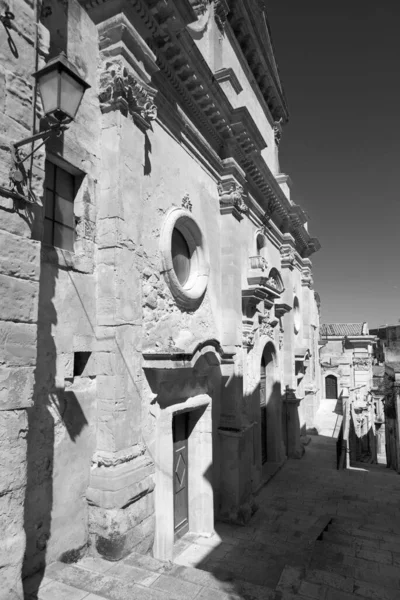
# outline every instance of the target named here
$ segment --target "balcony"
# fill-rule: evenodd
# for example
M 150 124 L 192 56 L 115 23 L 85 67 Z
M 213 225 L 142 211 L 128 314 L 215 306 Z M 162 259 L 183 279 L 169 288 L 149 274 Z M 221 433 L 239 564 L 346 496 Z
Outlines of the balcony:
M 242 298 L 246 305 L 255 305 L 264 300 L 267 309 L 271 307 L 277 298 L 279 298 L 284 290 L 283 283 L 279 271 L 275 268 L 268 269 L 268 264 L 265 258 L 259 255 L 249 257 L 249 268 L 247 274 L 247 285 L 246 289 L 242 290 Z

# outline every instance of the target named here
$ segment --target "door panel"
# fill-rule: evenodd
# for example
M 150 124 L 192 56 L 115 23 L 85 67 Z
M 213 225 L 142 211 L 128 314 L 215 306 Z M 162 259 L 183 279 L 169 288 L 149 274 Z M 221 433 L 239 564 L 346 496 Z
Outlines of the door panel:
M 328 375 L 325 380 L 326 388 L 326 399 L 337 399 L 337 379 L 336 377 L 332 375 Z
M 267 423 L 266 390 L 266 370 L 265 366 L 264 359 L 262 359 L 261 367 L 260 388 L 260 413 L 261 433 L 261 451 L 262 465 L 267 461 Z
M 173 469 L 174 491 L 174 530 L 177 537 L 183 535 L 189 530 L 188 511 L 188 417 L 188 413 L 183 413 L 174 416 L 173 421 L 173 450 L 174 454 Z

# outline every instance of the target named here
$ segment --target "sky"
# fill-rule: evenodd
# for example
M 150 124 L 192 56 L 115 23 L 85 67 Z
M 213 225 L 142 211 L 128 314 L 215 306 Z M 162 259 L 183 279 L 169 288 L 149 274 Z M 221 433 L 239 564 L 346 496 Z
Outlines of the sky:
M 400 319 L 400 204 L 399 199 L 400 167 L 400 2 L 396 0 L 337 0 L 333 3 L 319 0 L 266 0 L 266 6 L 279 72 L 289 107 L 290 119 L 284 129 L 280 146 L 280 169 L 293 180 L 292 199 L 303 207 L 309 216 L 309 233 L 320 240 L 322 249 L 312 257 L 315 287 L 321 297 L 321 322 L 368 322 L 370 327 L 398 323 Z

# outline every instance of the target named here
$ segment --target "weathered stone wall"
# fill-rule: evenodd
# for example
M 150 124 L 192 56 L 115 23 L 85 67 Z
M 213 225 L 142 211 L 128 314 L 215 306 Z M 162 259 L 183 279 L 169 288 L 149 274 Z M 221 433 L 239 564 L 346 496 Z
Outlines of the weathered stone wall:
M 36 207 L 16 198 L 11 192 L 9 176 L 11 165 L 10 142 L 22 139 L 31 135 L 33 116 L 33 81 L 30 75 L 35 69 L 36 61 L 33 45 L 37 44 L 39 66 L 47 52 L 47 38 L 45 29 L 39 26 L 37 42 L 35 19 L 32 3 L 20 0 L 12 3 L 0 2 L 0 14 L 4 14 L 6 10 L 13 10 L 15 16 L 10 33 L 11 43 L 3 27 L 0 42 L 0 230 L 0 304 L 2 308 L 0 318 L 0 523 L 2 533 L 2 541 L 0 545 L 1 600 L 23 599 L 21 573 L 26 541 L 24 507 L 27 473 L 27 461 L 28 415 L 33 403 L 33 391 L 37 349 L 37 332 L 40 265 L 40 243 L 31 239 L 32 230 L 41 217 Z M 34 165 L 32 188 L 36 196 L 41 194 L 41 168 L 43 164 L 43 153 L 39 153 Z
M 38 329 L 36 367 L 33 385 L 33 405 L 29 413 L 27 486 L 25 504 L 26 553 L 23 575 L 29 575 L 56 559 L 76 556 L 85 549 L 88 541 L 88 510 L 85 496 L 89 481 L 91 458 L 95 448 L 96 424 L 96 398 L 97 376 L 102 374 L 103 365 L 96 353 L 95 337 L 96 319 L 95 226 L 96 212 L 96 189 L 99 131 L 96 69 L 97 63 L 97 33 L 93 24 L 77 2 L 53 2 L 50 12 L 43 11 L 41 18 L 50 35 L 50 57 L 63 50 L 92 87 L 86 93 L 76 119 L 62 137 L 50 139 L 46 146 L 47 157 L 75 175 L 78 187 L 74 202 L 75 232 L 74 253 L 42 244 L 40 258 L 40 274 L 38 284 Z M 84 370 L 78 374 L 76 366 L 80 353 L 88 353 L 88 361 Z M 33 237 L 42 240 L 42 221 L 35 223 Z

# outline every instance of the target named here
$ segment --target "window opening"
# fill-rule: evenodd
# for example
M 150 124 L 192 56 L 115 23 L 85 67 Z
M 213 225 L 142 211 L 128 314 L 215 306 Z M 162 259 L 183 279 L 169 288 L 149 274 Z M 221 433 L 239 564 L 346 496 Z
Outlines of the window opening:
M 44 231 L 43 242 L 66 250 L 73 251 L 74 241 L 74 200 L 76 189 L 76 178 L 72 175 L 57 165 L 46 159 L 45 170 L 45 208 Z

